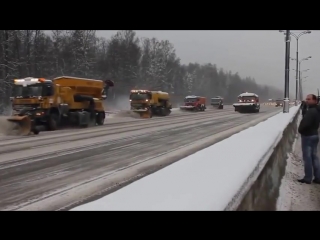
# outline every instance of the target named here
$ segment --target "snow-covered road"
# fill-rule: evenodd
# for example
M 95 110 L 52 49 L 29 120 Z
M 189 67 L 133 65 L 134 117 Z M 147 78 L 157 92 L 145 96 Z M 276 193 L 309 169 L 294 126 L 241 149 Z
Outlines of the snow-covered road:
M 163 169 L 98 200 L 75 208 L 74 210 L 236 210 L 244 196 L 254 183 L 261 172 L 273 151 L 273 149 L 281 138 L 284 130 L 296 114 L 299 107 L 293 107 L 288 114 L 280 113 L 257 125 L 240 132 L 216 144 L 195 153 Z

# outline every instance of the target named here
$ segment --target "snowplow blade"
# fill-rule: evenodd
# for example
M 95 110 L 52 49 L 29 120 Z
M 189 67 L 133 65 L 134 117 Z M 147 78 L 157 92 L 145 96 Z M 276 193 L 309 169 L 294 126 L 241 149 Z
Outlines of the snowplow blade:
M 150 111 L 145 111 L 147 112 L 141 112 L 140 115 L 141 118 L 151 118 L 151 116 Z
M 185 111 L 191 111 L 195 110 L 195 107 L 193 106 L 180 106 L 180 110 Z
M 31 132 L 31 126 L 32 128 L 31 119 L 27 116 L 12 116 L 7 119 L 7 120 L 16 124 L 15 128 L 14 129 L 15 131 L 16 129 L 19 134 L 20 135 L 29 135 Z
M 142 118 L 151 118 L 152 116 L 151 115 L 151 111 L 147 110 L 134 110 L 133 112 L 137 113 Z

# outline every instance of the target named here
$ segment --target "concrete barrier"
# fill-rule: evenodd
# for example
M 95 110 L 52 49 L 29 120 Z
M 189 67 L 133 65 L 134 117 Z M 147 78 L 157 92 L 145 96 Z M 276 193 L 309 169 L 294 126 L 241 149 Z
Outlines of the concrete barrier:
M 250 211 L 275 211 L 281 183 L 281 180 L 285 173 L 287 157 L 288 152 L 290 152 L 297 133 L 298 119 L 300 111 L 298 111 L 296 115 L 276 141 L 274 146 L 271 147 L 269 152 L 267 152 L 256 168 L 249 177 L 247 182 L 249 183 L 251 178 L 258 172 L 259 174 L 256 180 L 250 187 L 250 189 L 242 190 L 228 206 L 225 210 Z M 245 189 L 245 185 L 244 187 L 241 189 Z

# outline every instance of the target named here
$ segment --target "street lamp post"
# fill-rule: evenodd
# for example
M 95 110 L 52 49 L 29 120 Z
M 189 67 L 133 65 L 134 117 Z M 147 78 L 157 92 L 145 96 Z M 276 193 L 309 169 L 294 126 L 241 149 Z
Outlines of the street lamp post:
M 303 72 L 305 71 L 301 71 L 300 85 L 299 83 L 300 87 L 299 85 L 300 93 L 300 97 L 302 100 L 303 96 L 303 84 L 302 83 L 307 81 L 308 80 L 303 80 L 303 81 L 301 80 L 309 77 L 307 76 L 306 76 L 302 78 L 302 72 Z
M 289 82 L 290 64 L 290 30 L 286 30 L 285 47 L 286 45 L 285 54 L 285 83 L 284 96 L 283 113 L 288 113 L 289 111 Z
M 301 59 L 299 62 L 299 90 L 300 100 L 301 102 L 303 98 L 302 91 L 301 86 L 302 88 L 301 79 L 301 72 L 302 74 L 301 67 L 301 63 L 306 60 L 308 60 L 313 57 L 310 56 L 309 57 Z M 308 70 L 303 70 L 306 71 Z
M 298 34 L 293 33 L 295 32 L 290 32 L 290 35 L 294 37 L 296 40 L 296 44 L 297 42 L 296 47 L 296 97 L 295 106 L 297 106 L 298 92 L 298 75 L 299 77 L 298 70 L 298 65 L 299 57 L 298 59 L 299 42 L 299 38 L 304 35 L 306 34 L 310 34 L 311 32 L 310 30 L 306 30 L 306 31 L 301 32 Z

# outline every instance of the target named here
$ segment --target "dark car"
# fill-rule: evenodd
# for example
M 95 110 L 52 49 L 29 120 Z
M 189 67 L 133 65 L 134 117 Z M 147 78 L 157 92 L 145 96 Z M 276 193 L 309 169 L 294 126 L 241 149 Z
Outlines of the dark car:
M 275 104 L 276 107 L 283 106 L 283 99 L 280 99 L 280 98 L 276 100 L 276 106 Z
M 223 98 L 221 96 L 217 96 L 213 98 L 211 98 L 211 105 L 216 108 L 221 109 L 223 109 Z

